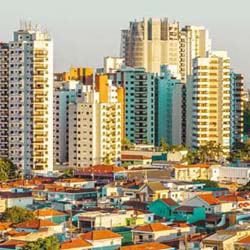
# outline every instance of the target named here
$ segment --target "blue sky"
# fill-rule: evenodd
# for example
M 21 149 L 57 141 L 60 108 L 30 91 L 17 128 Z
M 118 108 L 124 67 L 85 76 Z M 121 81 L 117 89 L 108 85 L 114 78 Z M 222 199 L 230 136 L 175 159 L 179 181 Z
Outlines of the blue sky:
M 12 39 L 12 32 L 18 28 L 20 19 L 30 20 L 34 23 L 38 23 L 49 30 L 54 40 L 55 71 L 61 71 L 66 70 L 71 66 L 81 66 L 102 67 L 103 57 L 107 55 L 119 56 L 120 36 L 120 30 L 128 27 L 129 21 L 145 17 L 167 17 L 171 20 L 179 20 L 181 25 L 203 25 L 208 28 L 212 39 L 213 49 L 220 50 L 228 50 L 230 56 L 232 61 L 232 66 L 236 72 L 243 73 L 247 81 L 250 82 L 250 16 L 249 12 L 250 8 L 250 1 L 246 0 L 240 0 L 236 1 L 230 0 L 142 0 L 71 0 L 16 0 L 6 1 L 0 0 L 0 40 L 5 41 Z

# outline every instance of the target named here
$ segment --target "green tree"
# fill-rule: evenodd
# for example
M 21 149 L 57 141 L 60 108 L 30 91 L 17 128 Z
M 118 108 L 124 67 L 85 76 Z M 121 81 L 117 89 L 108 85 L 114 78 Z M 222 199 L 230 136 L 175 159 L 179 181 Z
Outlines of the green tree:
M 3 221 L 15 223 L 19 223 L 34 219 L 35 218 L 35 214 L 33 212 L 20 207 L 14 206 L 15 207 L 7 208 L 5 211 L 2 216 L 3 216 L 2 219 Z
M 112 165 L 113 163 L 113 162 L 110 155 L 108 154 L 107 153 L 103 159 L 103 164 L 106 165 Z
M 130 140 L 127 138 L 126 138 L 122 140 L 122 148 L 126 150 L 128 150 L 130 148 L 131 144 Z
M 189 164 L 194 164 L 196 159 L 197 159 L 197 152 L 193 152 L 190 150 L 188 150 L 188 152 L 184 158 L 183 157 L 182 162 L 187 162 Z
M 160 147 L 162 152 L 168 152 L 169 151 L 169 147 L 165 139 L 165 138 L 162 137 L 160 140 Z
M 0 181 L 5 182 L 9 180 L 14 180 L 19 178 L 20 176 L 17 166 L 11 162 L 12 161 L 6 159 L 0 158 Z
M 66 169 L 64 172 L 63 177 L 68 178 L 74 177 L 75 173 L 75 170 L 71 168 L 70 169 Z
M 24 248 L 24 250 L 59 250 L 60 248 L 60 243 L 56 236 L 51 236 L 43 239 L 39 239 L 35 242 L 31 242 L 27 244 Z

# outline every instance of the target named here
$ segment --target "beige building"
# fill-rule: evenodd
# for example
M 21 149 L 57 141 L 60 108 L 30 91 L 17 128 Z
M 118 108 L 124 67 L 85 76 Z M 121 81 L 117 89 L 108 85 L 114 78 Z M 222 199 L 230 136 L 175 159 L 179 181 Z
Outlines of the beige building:
M 118 102 L 117 97 L 117 89 L 109 81 L 108 94 L 108 101 L 104 102 L 100 101 L 99 92 L 93 91 L 85 92 L 83 96 L 74 103 L 69 103 L 69 167 L 86 167 L 101 164 L 120 164 L 121 150 L 121 103 Z
M 108 56 L 104 58 L 104 72 L 105 74 L 110 73 L 114 73 L 118 70 L 121 69 L 121 68 L 124 64 L 124 58 L 120 57 L 114 57 Z
M 209 141 L 213 141 L 222 146 L 225 153 L 229 153 L 230 149 L 230 60 L 225 51 L 212 52 L 208 57 L 199 57 L 194 59 L 193 68 L 193 77 L 189 78 L 187 85 L 187 133 L 187 144 L 195 149 Z
M 133 67 L 144 67 L 147 72 L 155 72 L 160 73 L 160 66 L 163 64 L 172 65 L 176 65 L 179 67 L 179 22 L 169 23 L 168 19 L 146 19 L 146 18 L 140 21 L 131 22 L 128 31 L 123 30 L 122 33 L 121 51 L 121 55 L 125 56 L 125 65 Z
M 161 19 L 148 19 L 146 18 L 140 21 L 131 22 L 128 30 L 122 30 L 121 37 L 121 56 L 125 58 L 125 64 L 134 68 L 141 67 L 145 68 L 147 72 L 160 73 L 160 65 L 174 65 L 177 67 L 177 71 L 181 76 L 182 82 L 186 83 L 186 76 L 192 74 L 192 63 L 193 59 L 199 56 L 204 58 L 211 49 L 211 41 L 207 30 L 202 26 L 186 26 L 181 29 L 178 21 L 176 22 L 170 23 L 167 18 Z
M 11 159 L 24 174 L 37 173 L 45 173 L 53 171 L 53 112 L 49 112 L 53 107 L 53 43 L 48 33 L 39 31 L 32 28 L 31 24 L 24 23 L 17 32 L 14 32 L 14 39 L 4 46 L 0 46 L 0 55 L 1 67 L 6 70 L 1 71 L 0 97 L 4 99 L 3 105 L 4 109 L 2 111 L 2 105 L 0 114 L 1 124 L 0 139 L 1 155 L 4 155 Z M 8 136 L 8 140 L 3 144 L 4 138 Z M 5 98 L 7 93 L 8 99 Z M 6 121 L 8 116 L 8 124 Z

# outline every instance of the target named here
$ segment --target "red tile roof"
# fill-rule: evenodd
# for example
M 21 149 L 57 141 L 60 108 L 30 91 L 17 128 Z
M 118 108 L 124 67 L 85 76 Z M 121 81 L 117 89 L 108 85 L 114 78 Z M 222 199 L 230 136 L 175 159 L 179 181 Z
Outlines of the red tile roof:
M 115 166 L 109 165 L 97 165 L 95 166 L 84 168 L 78 171 L 79 174 L 84 173 L 88 173 L 93 174 L 91 173 L 102 174 L 111 174 L 115 172 L 120 172 L 124 170 L 123 168 Z
M 58 180 L 58 182 L 69 183 L 80 182 L 84 182 L 89 181 L 83 178 L 64 178 L 66 179 L 62 179 Z
M 250 244 L 250 236 L 248 236 L 244 238 L 237 241 L 237 243 L 239 243 Z
M 172 227 L 159 223 L 151 223 L 153 224 L 149 224 L 135 227 L 134 230 L 139 231 L 153 232 L 160 231 L 164 231 L 173 229 Z
M 56 210 L 50 209 L 45 209 L 43 210 L 37 210 L 33 213 L 39 217 L 43 217 L 56 216 L 63 216 L 67 214 Z
M 143 155 L 129 155 L 123 154 L 122 156 L 121 154 L 121 159 L 124 160 L 151 160 L 151 157 L 150 157 Z
M 52 226 L 56 226 L 59 224 L 56 224 L 56 223 L 45 220 L 38 219 L 35 219 L 21 223 L 15 225 L 15 228 L 20 228 L 37 229 L 44 228 Z
M 93 245 L 85 240 L 81 239 L 72 239 L 74 240 L 67 241 L 62 243 L 61 245 L 61 249 L 70 249 L 75 248 L 90 247 Z
M 94 241 L 95 240 L 99 240 L 113 238 L 121 238 L 123 237 L 119 234 L 113 232 L 109 230 L 99 230 L 97 231 L 93 231 L 80 235 L 81 239 Z
M 216 198 L 211 194 L 200 194 L 197 196 L 206 202 L 210 205 L 217 205 L 221 203 L 221 201 L 217 198 Z
M 7 222 L 0 222 L 0 231 L 4 231 L 8 229 L 9 229 L 12 224 L 13 223 Z
M 173 248 L 171 247 L 166 245 L 158 242 L 153 242 L 149 243 L 145 243 L 136 245 L 126 246 L 121 247 L 120 250 L 151 250 L 166 249 Z
M 160 200 L 169 206 L 178 206 L 178 204 L 171 198 L 165 198 L 167 199 L 162 199 Z
M 11 240 L 7 241 L 3 243 L 0 244 L 0 247 L 3 248 L 16 249 L 16 246 L 24 247 L 28 242 L 24 241 L 16 240 Z
M 247 201 L 247 200 L 239 196 L 230 195 L 228 196 L 222 196 L 217 198 L 221 201 L 223 201 L 235 202 L 242 201 Z
M 193 164 L 191 165 L 177 165 L 173 167 L 175 168 L 207 168 L 211 167 L 211 164 Z

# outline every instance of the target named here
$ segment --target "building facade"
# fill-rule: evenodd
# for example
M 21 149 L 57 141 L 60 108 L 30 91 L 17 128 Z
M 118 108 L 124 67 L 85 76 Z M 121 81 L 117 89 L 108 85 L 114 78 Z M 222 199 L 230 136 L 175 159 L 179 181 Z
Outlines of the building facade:
M 69 134 L 69 122 L 68 118 L 69 114 L 69 103 L 75 103 L 78 97 L 80 97 L 83 91 L 83 85 L 79 81 L 69 80 L 71 81 L 57 83 L 57 87 L 54 88 L 53 119 L 54 120 L 53 125 L 53 143 L 54 163 L 58 163 L 62 164 L 63 163 L 68 162 L 68 156 Z
M 230 72 L 230 60 L 225 51 L 217 51 L 212 53 L 207 57 L 201 57 L 194 59 L 193 66 L 193 75 L 189 80 L 187 87 L 187 133 L 189 146 L 195 149 L 209 141 L 213 141 L 222 146 L 224 153 L 229 153 L 230 149 Z
M 108 93 L 108 99 L 104 102 L 100 97 L 100 92 L 94 91 L 85 92 L 82 97 L 77 99 L 76 103 L 69 103 L 69 166 L 79 168 L 102 164 L 120 164 L 121 150 L 121 103 L 118 102 L 117 93 L 117 89 L 109 81 Z
M 244 141 L 243 140 L 244 132 L 244 79 L 242 75 L 231 72 L 230 77 L 230 91 L 231 105 L 230 110 L 231 114 L 230 130 L 231 134 L 230 139 L 230 146 L 232 150 L 235 144 L 235 143 Z
M 116 72 L 113 80 L 118 87 L 123 87 L 125 94 L 125 137 L 129 139 L 131 143 L 141 144 L 142 143 L 146 143 L 155 144 L 155 132 L 156 134 L 155 125 L 156 121 L 155 102 L 156 88 L 155 79 L 155 75 L 151 73 L 148 73 L 143 69 L 125 68 Z
M 8 144 L 7 149 L 4 153 L 22 171 L 24 175 L 30 174 L 31 172 L 38 173 L 46 173 L 53 170 L 53 113 L 48 111 L 53 110 L 53 43 L 48 33 L 32 29 L 31 24 L 25 24 L 16 32 L 14 32 L 14 39 L 5 46 L 1 45 L 1 67 L 6 70 L 1 70 L 1 95 L 7 92 L 8 100 L 5 96 L 4 110 L 1 109 L 1 119 L 5 121 L 2 126 L 8 136 Z M 8 131 L 6 131 L 6 114 L 8 114 Z M 2 147 L 6 150 L 6 145 Z M 6 83 L 8 86 L 6 90 Z

